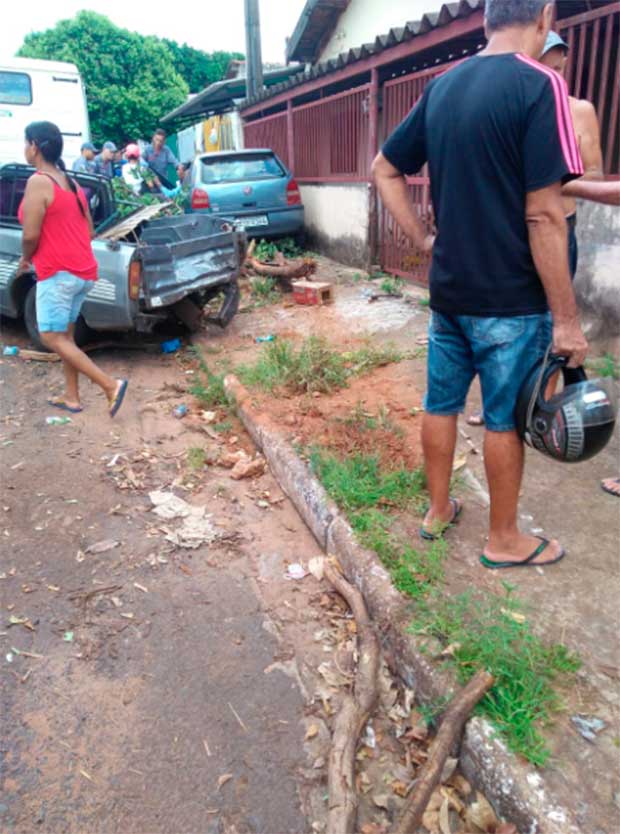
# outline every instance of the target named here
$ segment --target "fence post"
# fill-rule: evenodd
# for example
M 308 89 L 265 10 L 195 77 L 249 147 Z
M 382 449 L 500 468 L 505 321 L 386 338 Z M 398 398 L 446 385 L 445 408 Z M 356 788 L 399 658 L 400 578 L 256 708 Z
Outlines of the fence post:
M 294 136 L 293 105 L 290 98 L 287 103 L 287 138 L 288 160 L 288 166 L 292 173 L 295 174 L 295 159 Z
M 373 161 L 378 151 L 379 90 L 379 76 L 377 68 L 372 68 L 369 95 L 368 165 L 369 173 Z M 369 224 L 368 229 L 369 251 L 369 261 L 370 265 L 377 263 L 378 220 L 377 191 L 371 177 L 368 191 L 369 195 Z

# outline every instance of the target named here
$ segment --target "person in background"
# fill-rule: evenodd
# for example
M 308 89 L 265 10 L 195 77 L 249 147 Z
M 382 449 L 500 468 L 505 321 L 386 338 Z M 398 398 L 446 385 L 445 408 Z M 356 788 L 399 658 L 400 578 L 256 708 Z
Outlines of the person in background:
M 81 147 L 81 155 L 73 162 L 72 170 L 77 173 L 86 173 L 91 174 L 96 173 L 96 169 L 95 156 L 97 152 L 95 146 L 90 142 L 84 142 Z
M 140 149 L 137 144 L 128 144 L 125 149 L 125 156 L 127 161 L 122 167 L 122 177 L 125 182 L 137 197 L 141 196 L 146 189 L 145 180 L 142 171 L 147 166 L 142 162 Z
M 185 173 L 184 167 L 178 160 L 169 147 L 165 145 L 167 135 L 165 130 L 159 128 L 155 132 L 150 143 L 145 146 L 143 153 L 143 158 L 146 163 L 156 175 L 156 184 L 159 188 L 163 184 L 166 188 L 174 187 L 174 183 L 171 183 L 167 176 L 168 165 L 173 165 L 177 170 L 178 179 L 182 181 Z
M 552 345 L 554 352 L 568 356 L 570 367 L 582 366 L 589 347 L 581 329 L 568 264 L 567 232 L 561 193 L 562 185 L 584 173 L 570 117 L 565 82 L 535 60 L 542 52 L 550 27 L 553 4 L 544 0 L 487 0 L 485 7 L 486 49 L 430 81 L 410 114 L 388 139 L 372 165 L 372 172 L 384 205 L 418 248 L 432 253 L 427 390 L 422 435 L 426 474 L 432 503 L 419 530 L 422 538 L 435 539 L 461 514 L 461 502 L 449 493 L 456 443 L 458 414 L 463 411 L 471 380 L 479 374 L 487 423 L 483 454 L 490 494 L 489 535 L 479 561 L 488 569 L 551 565 L 564 557 L 561 543 L 521 532 L 518 526 L 518 504 L 524 465 L 524 446 L 515 428 L 514 413 L 518 393 L 532 364 Z M 432 195 L 438 231 L 436 239 L 428 235 L 411 201 L 405 176 L 417 173 L 428 162 Z
M 95 157 L 96 169 L 96 173 L 109 178 L 110 180 L 114 175 L 114 160 L 117 149 L 116 145 L 110 141 L 106 141 L 103 146 L 101 153 Z
M 114 155 L 113 163 L 113 167 L 114 177 L 122 177 L 122 168 L 126 161 L 123 157 L 123 152 L 119 149 Z
M 121 406 L 128 384 L 127 380 L 116 379 L 103 372 L 74 342 L 74 329 L 83 301 L 97 279 L 98 265 L 92 250 L 93 226 L 86 197 L 81 187 L 68 176 L 62 159 L 63 139 L 59 128 L 54 123 L 42 121 L 29 124 L 25 131 L 25 159 L 37 170 L 28 180 L 23 200 L 18 211 L 19 220 L 23 227 L 22 255 L 17 268 L 18 273 L 35 271 L 37 280 L 36 301 L 37 323 L 41 339 L 46 346 L 61 357 L 65 376 L 65 393 L 63 397 L 50 399 L 48 404 L 73 414 L 82 411 L 79 390 L 79 373 L 84 374 L 103 390 L 107 398 L 110 416 L 114 416 Z

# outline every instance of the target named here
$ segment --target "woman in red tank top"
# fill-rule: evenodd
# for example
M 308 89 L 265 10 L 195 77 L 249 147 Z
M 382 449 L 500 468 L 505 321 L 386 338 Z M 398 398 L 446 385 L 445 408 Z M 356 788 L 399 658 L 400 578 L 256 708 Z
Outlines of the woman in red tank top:
M 75 413 L 82 410 L 79 392 L 79 373 L 82 373 L 102 388 L 108 399 L 110 416 L 114 416 L 122 403 L 127 386 L 127 380 L 113 378 L 105 373 L 75 344 L 73 333 L 83 300 L 97 277 L 97 264 L 90 243 L 94 233 L 87 199 L 82 189 L 68 176 L 62 159 L 63 141 L 59 128 L 51 122 L 33 122 L 25 130 L 25 160 L 38 170 L 28 181 L 23 201 L 19 209 L 19 219 L 23 226 L 22 254 L 17 273 L 35 271 L 37 282 L 36 300 L 37 322 L 41 340 L 62 358 L 66 384 L 64 397 L 48 400 L 51 405 Z

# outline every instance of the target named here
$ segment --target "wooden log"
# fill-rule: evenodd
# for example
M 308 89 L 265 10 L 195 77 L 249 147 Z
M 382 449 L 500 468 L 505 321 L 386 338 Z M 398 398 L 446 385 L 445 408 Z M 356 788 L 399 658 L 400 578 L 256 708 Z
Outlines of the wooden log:
M 326 834 L 353 834 L 356 830 L 358 799 L 355 783 L 355 758 L 358 740 L 372 713 L 378 697 L 377 680 L 380 658 L 380 645 L 369 617 L 362 594 L 352 585 L 331 565 L 325 564 L 325 575 L 329 582 L 347 602 L 354 616 L 357 626 L 359 660 L 355 680 L 353 694 L 345 694 L 341 707 L 335 719 L 328 768 L 328 786 L 329 802 Z
M 424 765 L 406 805 L 390 834 L 412 834 L 418 827 L 433 792 L 439 783 L 445 763 L 453 747 L 460 736 L 464 725 L 475 706 L 494 683 L 494 677 L 485 670 L 480 670 L 454 697 L 445 713 L 439 730 L 429 749 L 428 758 Z

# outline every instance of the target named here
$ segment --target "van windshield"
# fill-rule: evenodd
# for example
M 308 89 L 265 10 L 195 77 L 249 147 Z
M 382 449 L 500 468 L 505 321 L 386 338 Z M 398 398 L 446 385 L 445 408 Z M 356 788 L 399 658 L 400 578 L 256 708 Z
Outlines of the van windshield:
M 262 180 L 280 178 L 285 176 L 285 171 L 273 154 L 265 153 L 255 153 L 237 156 L 213 158 L 203 157 L 201 161 L 202 165 L 201 179 L 203 183 L 227 183 L 254 180 Z
M 30 76 L 24 73 L 0 71 L 0 103 L 5 104 L 30 105 L 32 102 L 32 92 Z

